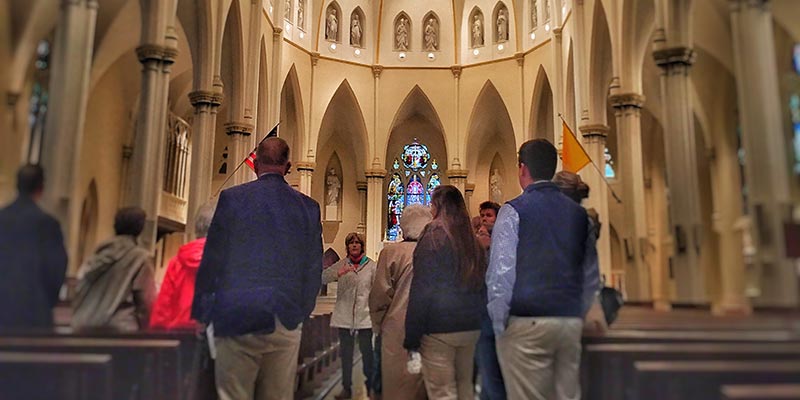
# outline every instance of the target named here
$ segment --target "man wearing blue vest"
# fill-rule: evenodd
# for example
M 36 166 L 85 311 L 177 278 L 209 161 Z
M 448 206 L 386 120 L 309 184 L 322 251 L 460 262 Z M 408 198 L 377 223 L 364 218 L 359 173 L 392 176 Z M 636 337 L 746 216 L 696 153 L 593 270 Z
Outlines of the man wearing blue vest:
M 519 151 L 519 182 L 525 192 L 501 207 L 493 232 L 490 262 L 487 274 L 488 310 L 496 337 L 499 361 L 509 399 L 559 400 L 580 398 L 579 372 L 583 318 L 590 305 L 599 284 L 595 243 L 591 235 L 587 212 L 578 204 L 561 193 L 558 187 L 550 181 L 556 172 L 558 152 L 548 140 L 536 139 L 523 144 Z

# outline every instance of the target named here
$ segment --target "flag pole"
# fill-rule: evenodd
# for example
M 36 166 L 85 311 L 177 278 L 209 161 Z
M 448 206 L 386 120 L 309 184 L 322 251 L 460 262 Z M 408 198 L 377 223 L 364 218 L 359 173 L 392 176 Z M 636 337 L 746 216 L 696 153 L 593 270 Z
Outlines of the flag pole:
M 611 193 L 613 197 L 617 202 L 617 203 L 622 204 L 622 201 L 615 192 L 606 178 L 604 172 L 602 172 L 591 157 L 589 157 L 590 162 L 601 178 L 605 183 Z M 562 114 L 558 113 L 559 118 L 561 119 L 563 124 L 567 127 L 570 132 L 575 138 L 577 143 L 580 147 L 583 152 L 588 155 L 588 153 L 585 149 L 580 141 L 576 137 L 574 132 L 569 125 L 564 119 Z M 563 143 L 563 137 L 562 140 Z
M 227 177 L 219 187 L 212 198 L 218 197 L 222 190 L 228 182 L 244 164 L 248 157 L 245 157 L 237 166 Z M 263 138 L 257 145 L 255 149 L 257 150 L 258 146 L 271 136 L 269 134 Z M 277 129 L 281 122 L 278 122 L 269 132 Z M 248 155 L 249 158 L 249 152 Z

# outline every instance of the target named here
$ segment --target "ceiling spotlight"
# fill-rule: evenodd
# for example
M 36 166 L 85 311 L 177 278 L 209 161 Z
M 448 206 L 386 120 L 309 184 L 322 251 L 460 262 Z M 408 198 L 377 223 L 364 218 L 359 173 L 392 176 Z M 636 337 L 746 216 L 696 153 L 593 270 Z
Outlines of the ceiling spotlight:
M 329 48 L 330 48 L 331 51 L 335 51 L 337 48 L 337 47 L 336 43 L 331 43 Z
M 400 52 L 398 56 L 400 60 L 404 60 L 406 57 L 406 53 L 404 52 Z
M 498 51 L 502 52 L 504 49 L 504 45 L 502 44 L 498 44 L 497 48 L 498 50 Z
M 474 49 L 472 53 L 474 54 L 472 55 L 477 57 L 480 53 L 478 49 Z
M 354 53 L 356 57 L 357 56 L 360 56 L 361 54 L 361 50 L 359 49 L 355 49 Z
M 550 30 L 550 26 L 548 22 L 545 26 L 545 30 L 549 32 Z
M 290 22 L 286 22 L 285 25 L 285 29 L 287 32 L 291 31 L 292 26 Z
M 435 54 L 431 52 L 427 54 L 427 58 L 431 61 L 433 61 L 435 58 Z
M 535 40 L 536 39 L 536 35 L 535 32 L 532 32 L 530 35 L 531 40 Z
M 299 34 L 299 36 L 302 40 L 303 39 L 305 35 L 304 36 L 304 32 L 301 31 Z

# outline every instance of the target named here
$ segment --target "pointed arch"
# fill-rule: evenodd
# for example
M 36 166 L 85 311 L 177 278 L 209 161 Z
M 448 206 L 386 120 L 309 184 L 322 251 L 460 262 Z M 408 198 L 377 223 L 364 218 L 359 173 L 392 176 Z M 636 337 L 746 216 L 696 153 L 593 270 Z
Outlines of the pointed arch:
M 422 31 L 420 36 L 421 40 L 421 49 L 428 51 L 440 51 L 441 37 L 442 32 L 440 28 L 441 24 L 439 17 L 432 9 L 426 13 L 421 22 Z M 429 29 L 433 29 L 435 33 L 432 37 L 434 38 L 433 45 L 433 49 L 429 49 L 426 42 L 429 32 L 427 32 Z M 428 24 L 432 21 L 432 25 Z
M 268 120 L 269 118 L 269 75 L 266 36 L 262 35 L 260 42 L 258 86 L 257 109 L 257 126 L 256 130 L 258 139 L 266 136 L 271 128 L 274 122 Z
M 399 126 L 406 122 L 410 119 L 416 117 L 420 118 L 431 124 L 434 128 L 444 136 L 444 127 L 438 113 L 426 93 L 421 89 L 419 85 L 415 85 L 406 96 L 396 112 L 391 125 L 390 132 L 392 132 Z
M 227 14 L 222 39 L 221 60 L 226 60 L 220 64 L 220 75 L 223 85 L 223 93 L 225 101 L 220 110 L 225 122 L 234 120 L 238 115 L 243 114 L 243 103 L 242 99 L 244 78 L 244 42 L 239 0 L 233 0 Z M 222 113 L 222 108 L 227 108 L 227 114 Z
M 98 204 L 99 206 L 97 185 L 95 179 L 91 179 L 82 206 L 80 217 L 80 224 L 78 242 L 77 255 L 78 259 L 76 265 L 80 265 L 86 257 L 90 255 L 96 242 L 97 227 L 98 221 Z
M 427 145 L 431 153 L 442 166 L 446 166 L 447 155 L 450 148 L 444 128 L 438 113 L 427 95 L 419 86 L 415 85 L 406 96 L 396 112 L 391 125 L 389 138 L 383 153 L 385 157 L 387 170 L 391 170 L 391 163 L 400 152 L 403 146 L 416 138 L 422 143 Z
M 500 179 L 495 185 L 502 190 L 504 198 L 509 199 L 518 193 L 518 187 L 514 179 L 517 175 L 515 169 L 516 138 L 511 118 L 504 100 L 491 80 L 486 80 L 474 103 L 468 124 L 467 133 L 466 166 L 471 171 L 470 180 L 475 183 L 473 198 L 484 200 L 492 198 L 492 190 L 491 180 L 496 168 Z M 480 201 L 469 204 L 476 211 Z
M 409 16 L 405 11 L 400 11 L 395 17 L 393 21 L 393 39 L 392 37 L 393 49 L 395 51 L 410 51 L 412 48 L 411 44 L 413 43 L 413 25 L 412 20 Z M 398 40 L 397 35 L 398 27 L 401 23 L 406 25 L 406 33 L 407 37 L 405 41 L 407 48 L 402 48 L 398 46 Z
M 292 159 L 296 161 L 302 159 L 305 148 L 306 138 L 304 111 L 301 88 L 295 65 L 292 64 L 282 86 L 280 97 L 280 119 L 281 125 L 279 129 L 280 136 L 289 143 L 293 150 Z
M 366 167 L 369 150 L 369 141 L 367 128 L 363 112 L 356 95 L 347 79 L 344 79 L 332 96 L 323 115 L 318 136 L 316 154 L 324 159 L 322 151 L 335 138 L 341 139 L 352 148 L 356 162 L 357 173 L 362 173 Z M 339 155 L 345 157 L 349 155 Z
M 484 15 L 481 9 L 476 4 L 470 12 L 466 24 L 469 27 L 468 32 L 470 40 L 470 48 L 477 48 L 485 46 L 486 38 L 485 31 L 486 33 L 486 25 Z M 479 28 L 475 26 L 476 22 L 479 24 L 480 32 L 475 32 Z
M 565 77 L 566 81 L 563 87 L 565 87 L 565 107 L 564 118 L 577 133 L 576 102 L 575 70 L 574 65 L 573 42 L 571 37 L 569 41 L 567 57 L 566 72 Z
M 503 1 L 499 1 L 495 6 L 492 15 L 492 23 L 491 25 L 493 34 L 492 37 L 494 43 L 502 43 L 510 40 L 511 36 L 510 28 L 511 26 L 511 15 L 509 12 L 508 8 Z M 505 18 L 505 34 L 502 38 L 499 31 L 499 29 L 494 28 L 499 25 L 498 19 L 501 15 L 501 11 Z
M 624 80 L 623 85 L 636 93 L 641 93 L 642 81 L 642 67 L 647 47 L 651 41 L 651 37 L 655 24 L 655 5 L 654 0 L 624 0 L 622 14 L 622 37 L 627 39 L 621 41 L 622 61 L 620 68 L 620 78 Z
M 359 5 L 353 11 L 350 16 L 349 33 L 349 42 L 351 46 L 362 48 L 366 48 L 367 46 L 366 40 L 370 36 L 366 33 L 368 32 L 366 15 L 363 11 Z M 360 30 L 360 36 L 359 43 L 356 43 L 354 39 L 353 33 L 354 21 L 358 19 Z
M 590 121 L 608 125 L 607 116 L 607 101 L 609 89 L 613 74 L 613 59 L 612 45 L 607 17 L 601 1 L 595 1 L 593 16 L 591 43 L 589 58 L 589 99 L 588 103 L 589 107 Z
M 555 135 L 554 126 L 554 109 L 553 94 L 547 74 L 543 66 L 540 65 L 534 87 L 532 106 L 529 125 L 530 129 L 529 138 L 544 138 L 554 142 Z

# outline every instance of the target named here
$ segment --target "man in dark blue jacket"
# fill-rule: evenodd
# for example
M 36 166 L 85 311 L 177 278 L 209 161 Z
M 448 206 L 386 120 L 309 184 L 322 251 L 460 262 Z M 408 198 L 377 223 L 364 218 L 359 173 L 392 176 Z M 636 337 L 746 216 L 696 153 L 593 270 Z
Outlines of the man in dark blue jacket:
M 53 323 L 53 308 L 57 303 L 59 291 L 64 280 L 67 266 L 67 255 L 64 247 L 62 234 L 58 221 L 41 210 L 37 204 L 43 190 L 44 180 L 42 168 L 36 165 L 27 165 L 20 168 L 17 175 L 18 198 L 0 212 L 0 298 L 0 329 L 50 328 Z
M 322 252 L 320 209 L 317 202 L 292 188 L 284 179 L 290 168 L 288 144 L 281 138 L 268 138 L 259 145 L 255 164 L 258 180 L 222 191 L 207 237 L 207 241 L 197 277 L 192 317 L 213 327 L 217 352 L 215 369 L 218 392 L 220 400 L 266 398 L 292 399 L 294 377 L 301 334 L 301 323 L 313 310 L 321 284 Z
M 524 143 L 519 150 L 519 180 L 524 192 L 501 208 L 492 235 L 490 263 L 487 273 L 488 310 L 496 337 L 498 357 L 509 399 L 563 400 L 580 398 L 579 371 L 583 318 L 590 305 L 599 283 L 595 242 L 586 211 L 578 204 L 564 195 L 551 180 L 556 171 L 557 155 L 555 147 L 543 138 Z

